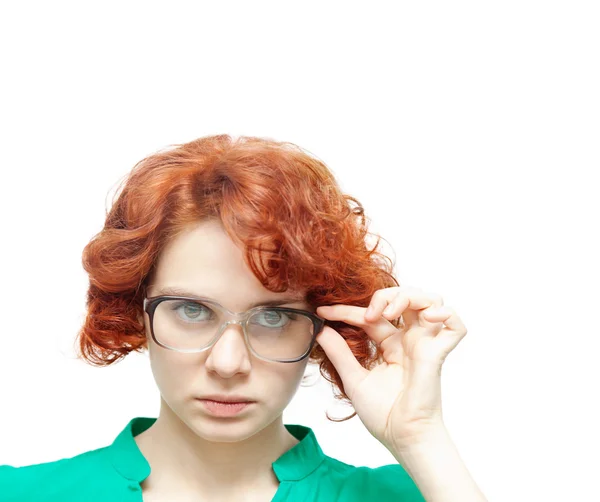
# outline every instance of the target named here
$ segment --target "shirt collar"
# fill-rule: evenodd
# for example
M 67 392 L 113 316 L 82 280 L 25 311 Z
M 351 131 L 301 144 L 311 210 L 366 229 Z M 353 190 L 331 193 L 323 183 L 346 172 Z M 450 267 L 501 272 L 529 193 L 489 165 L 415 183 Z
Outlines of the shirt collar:
M 283 424 L 286 428 L 299 442 L 272 463 L 273 470 L 279 481 L 297 481 L 303 479 L 316 469 L 326 457 L 318 443 L 315 435 L 311 428 L 295 424 Z M 134 437 L 149 428 L 158 419 L 149 417 L 134 417 L 119 434 L 109 448 L 109 454 L 112 465 L 123 477 L 140 483 L 149 476 L 151 469 L 149 463 L 143 455 L 135 442 Z

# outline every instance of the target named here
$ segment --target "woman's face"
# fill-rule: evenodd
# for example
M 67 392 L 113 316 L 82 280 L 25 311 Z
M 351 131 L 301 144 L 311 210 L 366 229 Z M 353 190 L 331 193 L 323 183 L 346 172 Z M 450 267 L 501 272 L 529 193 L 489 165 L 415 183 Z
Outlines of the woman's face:
M 297 390 L 305 371 L 308 358 L 296 363 L 269 362 L 255 357 L 246 346 L 241 325 L 228 325 L 215 345 L 201 353 L 183 353 L 163 348 L 154 342 L 150 333 L 149 316 L 144 312 L 144 318 L 151 368 L 162 398 L 161 413 L 169 416 L 168 420 L 180 420 L 199 436 L 212 441 L 233 442 L 245 439 L 264 429 L 280 417 Z M 190 227 L 188 231 L 172 240 L 159 257 L 153 279 L 147 290 L 147 297 L 162 295 L 161 288 L 173 287 L 193 292 L 195 296 L 209 298 L 233 312 L 244 312 L 254 304 L 287 298 L 301 298 L 280 306 L 311 310 L 303 292 L 290 291 L 275 293 L 267 290 L 252 273 L 244 261 L 242 252 L 227 235 L 218 220 L 210 219 Z M 256 402 L 233 417 L 216 417 L 206 410 L 203 403 L 195 399 L 214 394 L 231 394 L 243 396 Z

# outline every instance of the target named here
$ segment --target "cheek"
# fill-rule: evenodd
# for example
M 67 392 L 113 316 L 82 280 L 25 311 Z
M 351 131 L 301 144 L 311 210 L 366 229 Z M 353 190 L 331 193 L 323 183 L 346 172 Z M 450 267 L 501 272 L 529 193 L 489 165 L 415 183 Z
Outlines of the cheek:
M 196 359 L 187 354 L 182 354 L 169 350 L 163 348 L 155 344 L 150 335 L 148 326 L 146 324 L 147 343 L 147 347 L 151 370 L 160 393 L 165 397 L 177 398 L 184 397 L 190 383 L 195 381 L 193 373 L 198 364 Z
M 265 372 L 261 379 L 264 386 L 261 393 L 268 399 L 274 399 L 286 405 L 291 401 L 299 387 L 305 373 L 306 363 L 300 364 L 290 364 L 276 370 L 278 371 Z
M 193 382 L 197 381 L 197 372 L 198 364 L 194 358 L 180 356 L 186 356 L 186 354 L 179 354 L 173 351 L 161 350 L 153 346 L 150 355 L 150 363 L 152 372 L 158 388 L 164 397 L 184 398 Z

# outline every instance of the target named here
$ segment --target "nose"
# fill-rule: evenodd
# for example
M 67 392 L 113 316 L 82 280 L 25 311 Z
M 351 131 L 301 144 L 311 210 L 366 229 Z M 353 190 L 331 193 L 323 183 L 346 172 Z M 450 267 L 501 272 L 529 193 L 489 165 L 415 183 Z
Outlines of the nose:
M 208 356 L 205 363 L 207 370 L 213 371 L 224 378 L 230 378 L 239 373 L 247 374 L 251 369 L 250 354 L 249 349 L 246 345 L 242 326 L 233 321 L 223 328 L 221 335 L 214 345 L 208 351 Z

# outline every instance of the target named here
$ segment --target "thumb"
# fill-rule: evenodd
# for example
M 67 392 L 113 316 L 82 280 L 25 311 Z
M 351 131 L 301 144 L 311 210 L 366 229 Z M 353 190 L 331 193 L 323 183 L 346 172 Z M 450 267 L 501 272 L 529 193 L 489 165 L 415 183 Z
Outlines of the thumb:
M 349 397 L 353 394 L 353 391 L 364 378 L 369 374 L 368 370 L 361 366 L 344 339 L 339 333 L 329 326 L 325 326 L 316 339 L 317 343 L 322 346 L 328 358 L 332 363 L 340 376 L 344 385 L 344 389 Z

